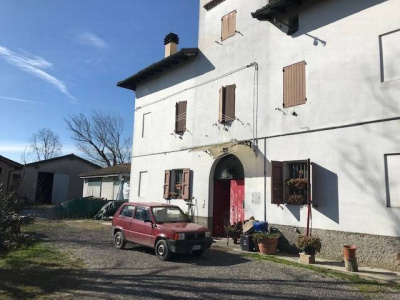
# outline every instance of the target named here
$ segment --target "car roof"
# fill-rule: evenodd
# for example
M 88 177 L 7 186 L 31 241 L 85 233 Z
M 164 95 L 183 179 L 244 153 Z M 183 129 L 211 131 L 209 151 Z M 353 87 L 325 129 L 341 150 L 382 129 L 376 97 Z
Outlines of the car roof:
M 123 206 L 130 205 L 137 206 L 154 207 L 161 207 L 159 206 L 168 207 L 175 207 L 178 205 L 167 204 L 167 203 L 149 202 L 127 202 L 123 204 L 125 205 Z

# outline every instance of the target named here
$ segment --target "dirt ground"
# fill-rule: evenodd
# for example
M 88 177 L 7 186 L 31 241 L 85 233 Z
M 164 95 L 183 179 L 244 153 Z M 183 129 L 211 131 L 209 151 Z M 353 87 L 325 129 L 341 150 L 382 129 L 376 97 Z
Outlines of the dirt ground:
M 266 261 L 254 260 L 213 247 L 201 257 L 195 257 L 191 255 L 177 255 L 167 262 L 160 261 L 154 254 L 153 250 L 138 246 L 130 245 L 124 250 L 119 250 L 114 247 L 109 226 L 93 222 L 66 221 L 68 222 L 42 222 L 32 226 L 29 230 L 34 230 L 45 246 L 51 247 L 50 256 L 62 252 L 61 264 L 47 265 L 43 262 L 30 262 L 28 267 L 0 268 L 0 293 L 0 297 L 15 299 L 21 298 L 92 299 L 372 299 L 400 299 L 398 291 L 387 289 L 382 294 L 382 288 L 369 294 L 361 293 L 357 283 L 325 276 L 312 271 Z

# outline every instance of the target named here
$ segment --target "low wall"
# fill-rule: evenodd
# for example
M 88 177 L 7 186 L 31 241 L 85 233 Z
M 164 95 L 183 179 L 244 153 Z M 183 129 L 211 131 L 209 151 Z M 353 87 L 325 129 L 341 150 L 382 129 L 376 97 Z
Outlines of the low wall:
M 317 256 L 328 259 L 339 261 L 343 260 L 342 246 L 352 244 L 357 245 L 357 251 L 356 253 L 358 264 L 373 267 L 397 271 L 400 271 L 400 237 L 383 236 L 355 233 L 328 230 L 312 229 L 312 235 L 317 236 L 321 239 L 322 246 L 321 251 Z M 278 248 L 294 253 L 298 251 L 294 244 L 299 234 L 304 232 L 305 228 L 273 224 L 269 226 L 279 229 L 283 236 L 280 240 Z

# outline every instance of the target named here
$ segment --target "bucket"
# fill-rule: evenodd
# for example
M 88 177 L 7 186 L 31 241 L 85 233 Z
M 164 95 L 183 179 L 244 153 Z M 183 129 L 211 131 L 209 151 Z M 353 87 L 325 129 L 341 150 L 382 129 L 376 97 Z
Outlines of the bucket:
M 344 244 L 343 249 L 344 260 L 354 260 L 356 257 L 356 252 L 357 246 L 353 245 L 345 245 Z

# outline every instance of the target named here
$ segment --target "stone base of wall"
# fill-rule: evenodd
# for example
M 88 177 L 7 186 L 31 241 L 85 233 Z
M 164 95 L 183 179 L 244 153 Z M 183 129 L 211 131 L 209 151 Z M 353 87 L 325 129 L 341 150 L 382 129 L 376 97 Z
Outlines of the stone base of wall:
M 193 222 L 200 225 L 211 229 L 212 222 L 212 218 L 210 217 L 201 217 L 195 216 Z
M 355 233 L 328 230 L 312 229 L 312 235 L 317 236 L 321 239 L 322 246 L 321 253 L 317 253 L 317 257 L 339 261 L 343 261 L 343 257 L 342 246 L 353 244 L 357 246 L 356 256 L 359 266 L 366 266 L 380 268 L 397 271 L 400 271 L 400 237 L 394 237 Z M 277 248 L 293 253 L 299 252 L 295 246 L 295 242 L 299 234 L 305 232 L 305 228 L 273 224 L 268 226 L 277 228 L 282 234 Z

